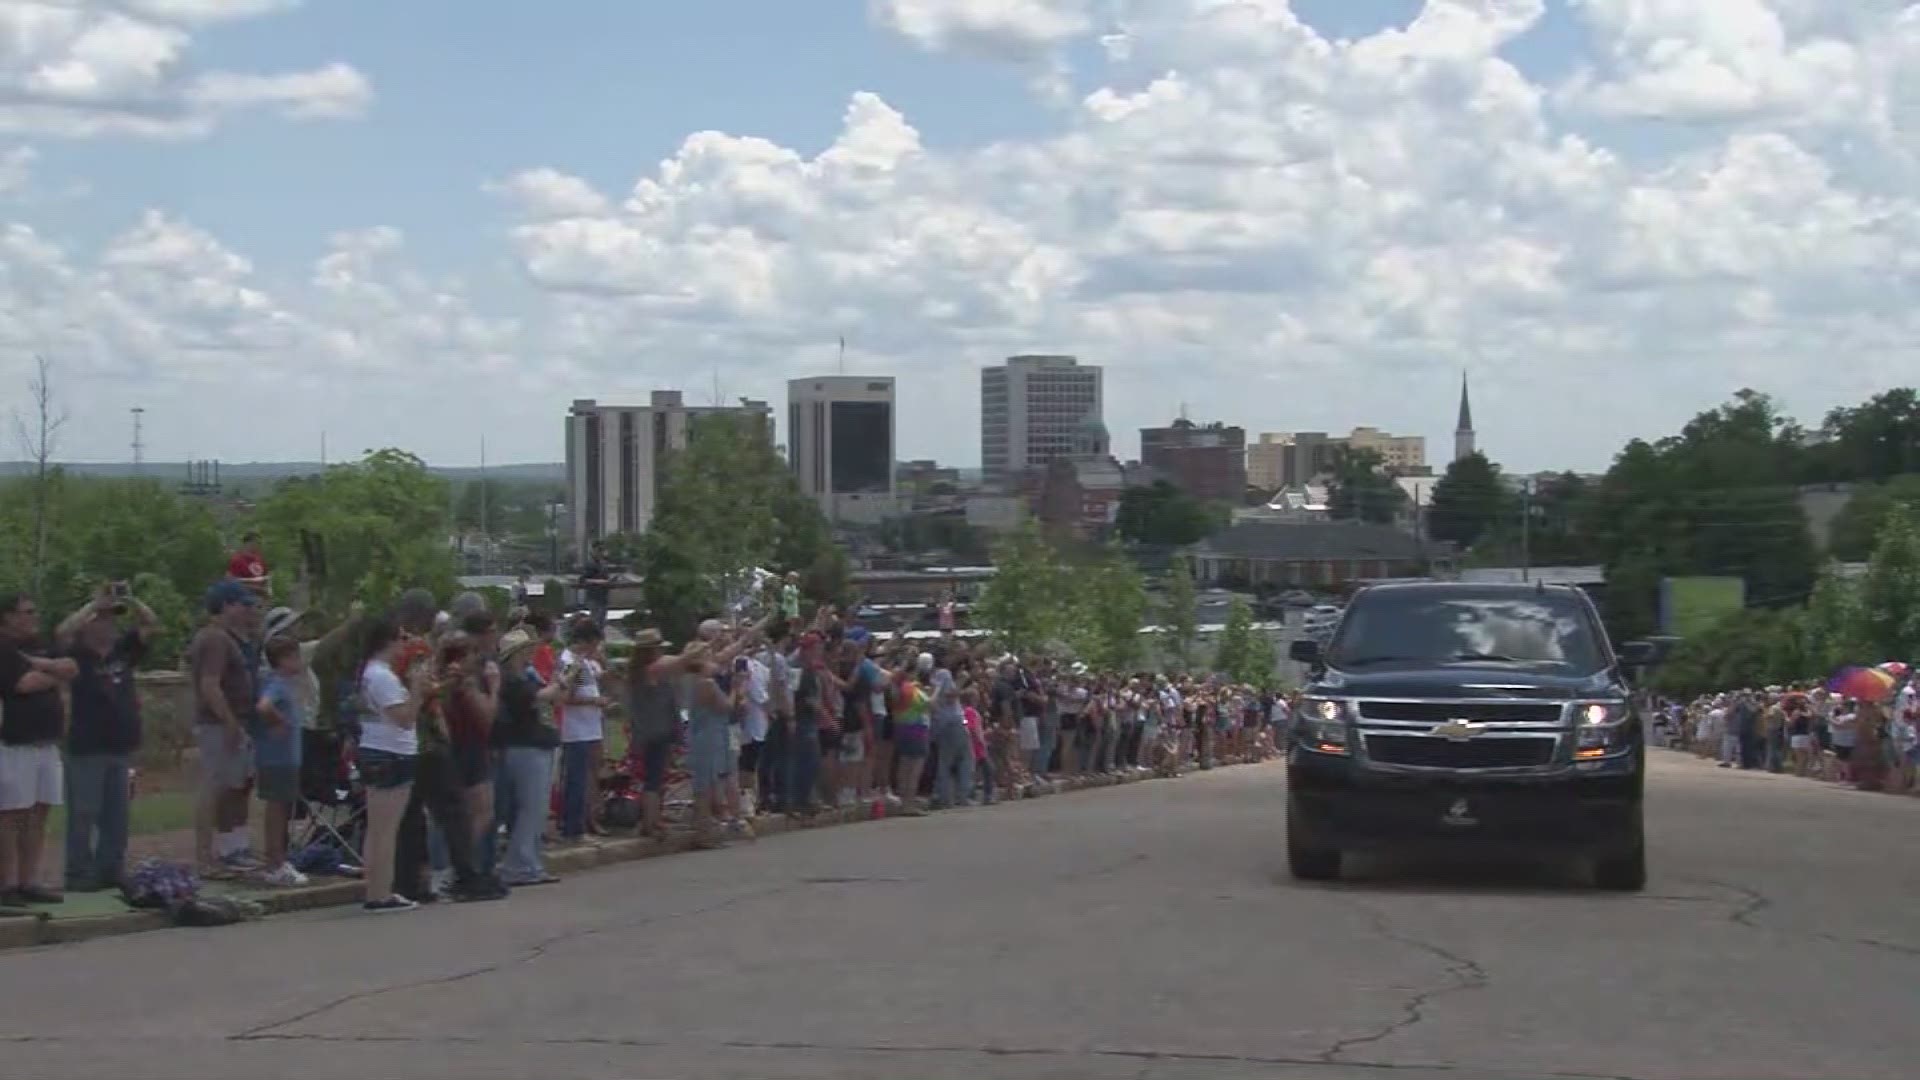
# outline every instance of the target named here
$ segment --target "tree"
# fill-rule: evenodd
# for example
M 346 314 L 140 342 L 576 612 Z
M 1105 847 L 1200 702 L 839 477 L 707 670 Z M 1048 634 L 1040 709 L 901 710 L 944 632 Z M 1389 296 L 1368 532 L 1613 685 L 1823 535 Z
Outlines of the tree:
M 300 568 L 306 575 L 315 605 L 338 614 L 356 599 L 376 610 L 393 602 L 406 588 L 423 587 L 444 598 L 456 589 L 457 563 L 449 542 L 452 528 L 448 482 L 433 475 L 421 459 L 405 451 L 391 448 L 370 452 L 361 461 L 331 466 L 323 474 L 284 480 L 258 508 L 254 518 L 273 566 Z M 276 588 L 283 588 L 288 573 L 276 570 Z M 320 554 L 320 565 L 311 564 L 309 554 Z
M 1235 596 L 1230 602 L 1226 618 L 1216 648 L 1213 668 L 1235 682 L 1265 687 L 1273 682 L 1276 657 L 1271 639 L 1255 628 L 1251 608 L 1244 598 Z
M 1163 649 L 1176 671 L 1187 671 L 1193 667 L 1198 636 L 1197 616 L 1198 602 L 1190 561 L 1183 556 L 1175 559 L 1168 575 L 1159 619 Z
M 149 480 L 81 478 L 54 467 L 41 485 L 31 476 L 0 485 L 0 589 L 29 589 L 33 571 L 36 507 L 44 503 L 49 542 L 41 566 L 43 581 L 39 602 L 50 619 L 57 620 L 89 600 L 104 582 L 127 580 L 162 620 L 161 632 L 148 654 L 148 666 L 167 667 L 177 663 L 179 643 L 194 624 L 200 596 L 224 571 L 225 560 L 219 529 L 207 506 Z
M 1055 550 L 1031 520 L 1007 536 L 994 550 L 995 575 L 988 581 L 972 611 L 977 624 L 991 631 L 1008 651 L 1023 655 L 1043 649 L 1057 641 L 1070 624 L 1066 613 L 1071 602 L 1068 575 Z
M 665 635 L 684 641 L 700 620 L 740 598 L 749 571 L 758 568 L 800 571 L 806 596 L 815 603 L 844 600 L 847 576 L 845 557 L 833 544 L 831 529 L 815 503 L 800 494 L 791 472 L 775 450 L 761 418 L 715 414 L 699 418 L 689 428 L 686 448 L 668 454 L 650 527 L 639 542 L 634 565 L 643 577 L 643 593 L 652 619 Z
M 1904 661 L 1920 655 L 1920 514 L 1902 510 L 1889 518 L 1872 555 L 1861 591 L 1862 638 L 1873 652 L 1859 659 L 1865 663 L 1897 658 Z
M 1136 665 L 1141 652 L 1140 631 L 1147 614 L 1147 603 L 1141 574 L 1119 549 L 1110 546 L 1096 553 L 1091 559 L 1068 567 L 1069 584 L 1072 601 L 1068 640 L 1079 657 L 1097 669 L 1116 672 Z
M 57 445 L 58 434 L 67 419 L 55 402 L 50 376 L 50 364 L 44 355 L 35 355 L 35 373 L 28 386 L 32 409 L 31 415 L 15 414 L 16 433 L 21 449 L 33 466 L 32 489 L 31 572 L 28 579 L 29 590 L 36 597 L 43 597 L 51 520 L 52 456 Z
M 1860 587 L 1855 583 L 1830 572 L 1821 576 L 1816 584 L 1803 614 L 1802 629 L 1805 641 L 1803 650 L 1807 663 L 1807 674 L 1827 673 L 1844 664 L 1856 663 L 1869 652 L 1864 635 L 1865 621 Z
M 1660 578 L 1668 576 L 1738 576 L 1744 580 L 1750 604 L 1772 607 L 1797 606 L 1809 595 L 1817 573 L 1813 538 L 1792 481 L 1803 465 L 1805 435 L 1798 426 L 1778 412 L 1767 395 L 1742 390 L 1728 404 L 1695 417 L 1678 435 L 1650 444 L 1636 440 L 1623 449 L 1580 517 L 1609 573 L 1609 609 L 1624 605 L 1636 614 L 1649 609 Z M 1609 622 L 1618 637 L 1647 632 L 1653 620 Z
M 1859 406 L 1833 409 L 1827 414 L 1801 473 L 1806 479 L 1822 482 L 1835 481 L 1886 480 L 1902 474 L 1920 473 L 1920 393 L 1911 387 L 1898 387 L 1875 396 Z
M 1226 524 L 1232 515 L 1229 508 L 1214 506 L 1193 497 L 1167 481 L 1161 479 L 1146 487 L 1129 488 L 1124 492 L 1116 514 L 1115 530 L 1120 536 L 1137 543 L 1170 546 L 1182 546 L 1198 542 Z
M 1455 543 L 1464 549 L 1471 548 L 1494 533 L 1513 516 L 1514 500 L 1502 480 L 1499 469 L 1483 453 L 1475 452 L 1450 464 L 1434 488 L 1430 505 L 1426 511 L 1427 533 L 1433 539 Z
M 1407 503 L 1407 496 L 1384 469 L 1383 460 L 1378 452 L 1365 448 L 1358 449 L 1342 446 L 1334 451 L 1330 465 L 1329 515 L 1338 520 L 1356 520 L 1379 524 L 1389 524 L 1395 521 Z
M 1893 477 L 1884 483 L 1860 487 L 1832 520 L 1827 552 L 1830 557 L 1844 562 L 1864 562 L 1869 558 L 1887 521 L 1896 513 L 1902 511 L 1920 511 L 1920 473 Z

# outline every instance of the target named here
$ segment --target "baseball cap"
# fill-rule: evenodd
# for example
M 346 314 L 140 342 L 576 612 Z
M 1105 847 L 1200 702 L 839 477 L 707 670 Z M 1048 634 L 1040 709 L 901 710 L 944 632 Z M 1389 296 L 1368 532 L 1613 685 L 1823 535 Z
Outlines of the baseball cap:
M 253 591 L 238 581 L 222 581 L 213 585 L 209 590 L 206 597 L 207 610 L 211 614 L 219 614 L 232 604 L 256 605 L 257 598 Z
M 281 606 L 270 609 L 264 620 L 264 636 L 267 640 L 290 632 L 302 617 L 303 613 L 286 606 Z

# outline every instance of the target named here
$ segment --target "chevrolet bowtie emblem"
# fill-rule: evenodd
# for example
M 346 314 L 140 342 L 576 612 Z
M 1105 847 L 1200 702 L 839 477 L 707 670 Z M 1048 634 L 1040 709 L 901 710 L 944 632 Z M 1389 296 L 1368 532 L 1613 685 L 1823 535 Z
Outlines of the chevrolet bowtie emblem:
M 1486 730 L 1486 724 L 1479 724 L 1463 719 L 1453 719 L 1432 729 L 1429 734 L 1452 741 L 1463 742 L 1471 740 Z

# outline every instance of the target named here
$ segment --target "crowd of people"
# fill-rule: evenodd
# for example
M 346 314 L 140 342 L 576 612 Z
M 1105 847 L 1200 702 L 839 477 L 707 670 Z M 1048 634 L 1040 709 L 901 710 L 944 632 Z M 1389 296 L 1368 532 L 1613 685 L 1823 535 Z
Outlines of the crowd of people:
M 1863 790 L 1920 793 L 1915 771 L 1920 765 L 1920 686 L 1910 679 L 1884 700 L 1848 698 L 1818 685 L 1804 688 L 1773 686 L 1706 695 L 1687 702 L 1662 701 L 1656 705 L 1655 732 L 1665 744 L 1716 761 L 1721 768 L 1771 771 L 1847 784 Z
M 624 626 L 623 657 L 610 657 L 602 608 L 558 619 L 521 606 L 499 619 L 476 592 L 440 601 L 426 590 L 408 590 L 385 612 L 354 610 L 336 623 L 267 603 L 268 577 L 253 536 L 205 598 L 204 618 L 185 651 L 198 759 L 193 848 L 197 876 L 291 888 L 308 880 L 289 841 L 314 789 L 349 776 L 362 808 L 350 861 L 364 878 L 366 911 L 403 912 L 436 900 L 479 901 L 553 881 L 542 852 L 621 830 L 661 839 L 682 828 L 703 848 L 751 837 L 762 814 L 808 818 L 829 807 L 871 806 L 873 813 L 913 816 L 1000 799 L 1058 776 L 1179 773 L 1274 754 L 1289 713 L 1285 699 L 1218 679 L 1098 671 L 1063 659 L 1013 656 L 947 632 L 923 643 L 872 632 L 828 606 L 803 620 L 793 580 L 773 588 L 764 619 L 706 620 L 692 641 L 676 646 L 650 626 Z M 64 892 L 40 879 L 51 808 L 68 805 L 64 891 L 108 890 L 125 884 L 133 761 L 143 740 L 134 674 L 159 621 L 123 584 L 111 583 L 47 635 L 32 597 L 9 596 L 0 621 L 0 906 L 58 903 Z M 262 804 L 257 853 L 250 804 Z

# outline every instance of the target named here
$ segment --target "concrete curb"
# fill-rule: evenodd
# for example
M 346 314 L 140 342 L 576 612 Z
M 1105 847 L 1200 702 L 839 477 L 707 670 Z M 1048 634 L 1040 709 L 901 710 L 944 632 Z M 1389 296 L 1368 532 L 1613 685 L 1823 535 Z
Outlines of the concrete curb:
M 174 925 L 168 915 L 152 911 L 131 911 L 127 913 L 57 920 L 44 913 L 0 918 L 0 951 L 70 943 L 166 928 Z M 597 844 L 549 852 L 545 859 L 548 869 L 557 873 L 577 873 L 606 866 L 666 856 L 694 850 L 691 835 L 676 835 L 664 842 L 647 839 L 616 839 Z M 364 893 L 360 881 L 346 880 L 263 894 L 250 894 L 244 898 L 271 915 L 359 903 Z M 757 838 L 900 817 L 896 814 L 875 818 L 867 805 L 824 810 L 804 823 L 780 815 L 759 820 L 755 824 Z M 1069 777 L 1031 785 L 998 801 L 1004 803 L 1167 778 L 1151 775 Z

